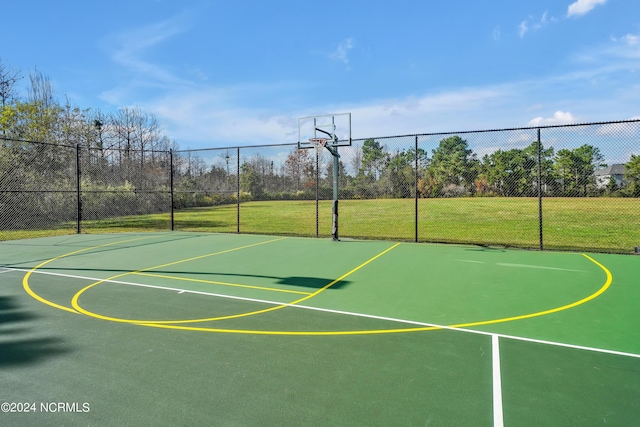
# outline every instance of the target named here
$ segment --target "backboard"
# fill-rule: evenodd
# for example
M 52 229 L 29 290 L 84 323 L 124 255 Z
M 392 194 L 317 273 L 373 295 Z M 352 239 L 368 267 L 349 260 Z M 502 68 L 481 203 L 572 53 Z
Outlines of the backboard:
M 327 146 L 331 147 L 342 146 L 351 146 L 351 113 L 339 113 L 332 114 L 304 117 L 298 119 L 298 148 L 315 148 L 315 145 L 310 141 L 321 139 L 327 139 Z

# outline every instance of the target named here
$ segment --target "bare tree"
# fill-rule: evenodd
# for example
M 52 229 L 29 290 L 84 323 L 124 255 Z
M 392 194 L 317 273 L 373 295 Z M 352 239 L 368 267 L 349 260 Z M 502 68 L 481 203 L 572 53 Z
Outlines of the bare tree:
M 27 101 L 23 107 L 25 128 L 22 132 L 22 137 L 53 143 L 57 143 L 61 134 L 59 121 L 61 112 L 61 108 L 55 99 L 53 86 L 50 78 L 39 71 L 35 70 L 29 74 L 30 84 L 28 91 Z
M 50 107 L 56 104 L 54 96 L 54 90 L 50 78 L 36 69 L 28 75 L 31 83 L 28 91 L 28 101 L 35 104 L 39 104 L 44 108 Z
M 309 154 L 309 150 L 294 148 L 285 161 L 284 168 L 286 175 L 292 178 L 296 185 L 296 190 L 299 191 L 311 181 L 313 181 L 314 171 L 314 161 Z
M 80 144 L 86 146 L 90 146 L 90 141 L 95 136 L 87 120 L 86 115 L 89 110 L 82 110 L 76 106 L 72 106 L 67 97 L 65 103 L 60 111 L 57 129 L 60 134 L 59 138 L 65 145 Z
M 143 111 L 136 107 L 132 111 L 132 120 L 134 124 L 134 128 L 133 128 L 135 140 L 137 147 L 140 151 L 140 164 L 141 168 L 144 168 L 145 156 L 145 151 L 157 149 L 155 148 L 160 138 L 160 126 L 156 117 Z
M 113 118 L 112 129 L 117 151 L 118 149 L 121 166 L 126 165 L 127 168 L 131 160 L 132 152 L 134 148 L 135 134 L 135 115 L 132 109 L 125 107 L 118 110 L 118 111 Z
M 350 162 L 354 172 L 354 175 L 357 175 L 358 173 L 362 168 L 362 151 L 361 147 L 357 146 L 353 146 L 353 154 L 351 157 Z
M 19 71 L 14 71 L 9 67 L 4 65 L 1 58 L 0 60 L 0 98 L 1 106 L 4 107 L 8 104 L 12 102 L 15 97 L 15 86 L 21 78 Z

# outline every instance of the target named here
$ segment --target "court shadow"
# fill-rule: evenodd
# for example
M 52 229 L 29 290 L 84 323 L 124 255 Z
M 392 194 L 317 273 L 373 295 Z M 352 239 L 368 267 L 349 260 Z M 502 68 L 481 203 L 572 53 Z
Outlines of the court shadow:
M 17 323 L 22 323 L 30 320 L 37 319 L 36 315 L 21 310 L 13 297 L 0 296 L 0 327 L 10 324 L 13 325 Z M 2 335 L 6 335 L 7 331 L 3 329 Z
M 477 245 L 477 246 L 470 248 L 466 248 L 465 250 L 467 251 L 482 252 L 507 252 L 507 248 L 502 246 Z
M 324 278 L 320 277 L 296 276 L 278 276 L 243 273 L 229 273 L 218 271 L 157 270 L 144 270 L 144 273 L 151 275 L 156 274 L 165 276 L 174 274 L 177 275 L 189 275 L 218 276 L 252 278 L 259 278 L 274 279 L 276 284 L 293 286 L 316 289 L 320 289 L 335 281 L 335 279 Z M 73 271 L 78 272 L 97 272 L 120 273 L 130 273 L 131 270 L 99 268 L 101 269 L 87 268 L 74 268 Z M 352 283 L 348 280 L 340 280 L 329 287 L 328 289 L 341 289 Z M 52 272 L 58 270 L 70 271 L 69 268 L 60 269 L 62 268 L 44 266 L 37 270 Z M 122 281 L 127 279 L 118 279 Z
M 320 289 L 326 286 L 332 282 L 332 280 L 323 278 L 309 277 L 292 276 L 290 277 L 285 277 L 281 278 L 276 282 L 279 284 L 317 289 Z M 348 280 L 342 280 L 332 285 L 327 289 L 340 289 L 346 286 L 350 283 Z
M 17 309 L 18 307 L 17 302 L 16 304 L 15 298 L 4 296 L 0 296 L 0 313 L 5 311 Z
M 21 312 L 5 312 L 0 308 L 0 326 L 10 323 L 15 322 L 22 322 L 30 320 L 37 318 L 29 313 Z
M 325 287 L 335 281 L 335 279 L 331 279 L 319 277 L 305 276 L 277 276 L 242 273 L 208 272 L 182 271 L 166 271 L 162 270 L 156 272 L 152 270 L 147 273 L 170 274 L 186 274 L 191 275 L 196 274 L 248 278 L 259 278 L 274 279 L 276 284 L 314 289 L 320 289 Z M 334 290 L 343 288 L 351 283 L 349 280 L 341 280 L 329 286 L 328 290 L 334 289 Z
M 15 366 L 27 365 L 43 361 L 46 359 L 68 353 L 70 349 L 63 339 L 54 337 L 34 337 L 33 331 L 36 327 L 30 324 L 39 319 L 37 315 L 27 312 L 18 305 L 15 297 L 0 296 L 0 369 Z
M 60 340 L 53 338 L 38 338 L 36 339 L 20 339 L 7 342 L 0 342 L 0 369 L 5 367 L 32 364 L 52 357 L 61 355 L 69 352 L 68 346 Z

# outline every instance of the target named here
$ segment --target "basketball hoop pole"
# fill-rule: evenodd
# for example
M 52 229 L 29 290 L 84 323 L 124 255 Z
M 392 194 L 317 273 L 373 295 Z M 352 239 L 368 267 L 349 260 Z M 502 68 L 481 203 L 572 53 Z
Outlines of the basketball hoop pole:
M 323 133 L 331 137 L 331 141 L 325 138 L 313 138 L 309 140 L 316 144 L 320 144 L 332 154 L 333 160 L 333 191 L 332 214 L 332 232 L 331 236 L 333 241 L 339 241 L 338 224 L 338 193 L 339 183 L 338 179 L 339 175 L 338 171 L 339 165 L 338 140 L 336 136 L 319 128 L 315 128 L 315 130 Z
M 339 183 L 338 179 L 339 175 L 338 170 L 339 166 L 338 141 L 337 136 L 322 129 L 316 127 L 315 130 L 324 133 L 332 138 L 331 145 L 327 144 L 325 146 L 333 156 L 333 192 L 332 215 L 332 241 L 339 241 L 338 226 L 338 193 Z
M 332 240 L 339 241 L 338 212 L 339 178 L 340 156 L 338 152 L 338 146 L 352 146 L 351 131 L 351 113 L 341 113 L 337 114 L 329 114 L 303 117 L 298 119 L 298 149 L 311 148 L 315 148 L 318 154 L 324 146 L 333 156 L 333 191 L 332 214 Z
M 332 241 L 339 241 L 338 230 L 338 181 L 339 173 L 338 175 L 339 161 L 338 148 L 336 145 L 331 152 L 333 156 L 333 193 L 332 216 Z

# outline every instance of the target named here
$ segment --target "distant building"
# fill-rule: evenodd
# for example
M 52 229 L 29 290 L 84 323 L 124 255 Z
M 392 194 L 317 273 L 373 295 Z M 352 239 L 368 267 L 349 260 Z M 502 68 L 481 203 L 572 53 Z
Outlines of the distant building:
M 624 178 L 625 170 L 625 166 L 622 164 L 613 164 L 605 168 L 595 171 L 595 180 L 597 188 L 606 188 L 610 181 L 611 177 L 613 177 L 618 187 L 622 187 L 627 184 Z

